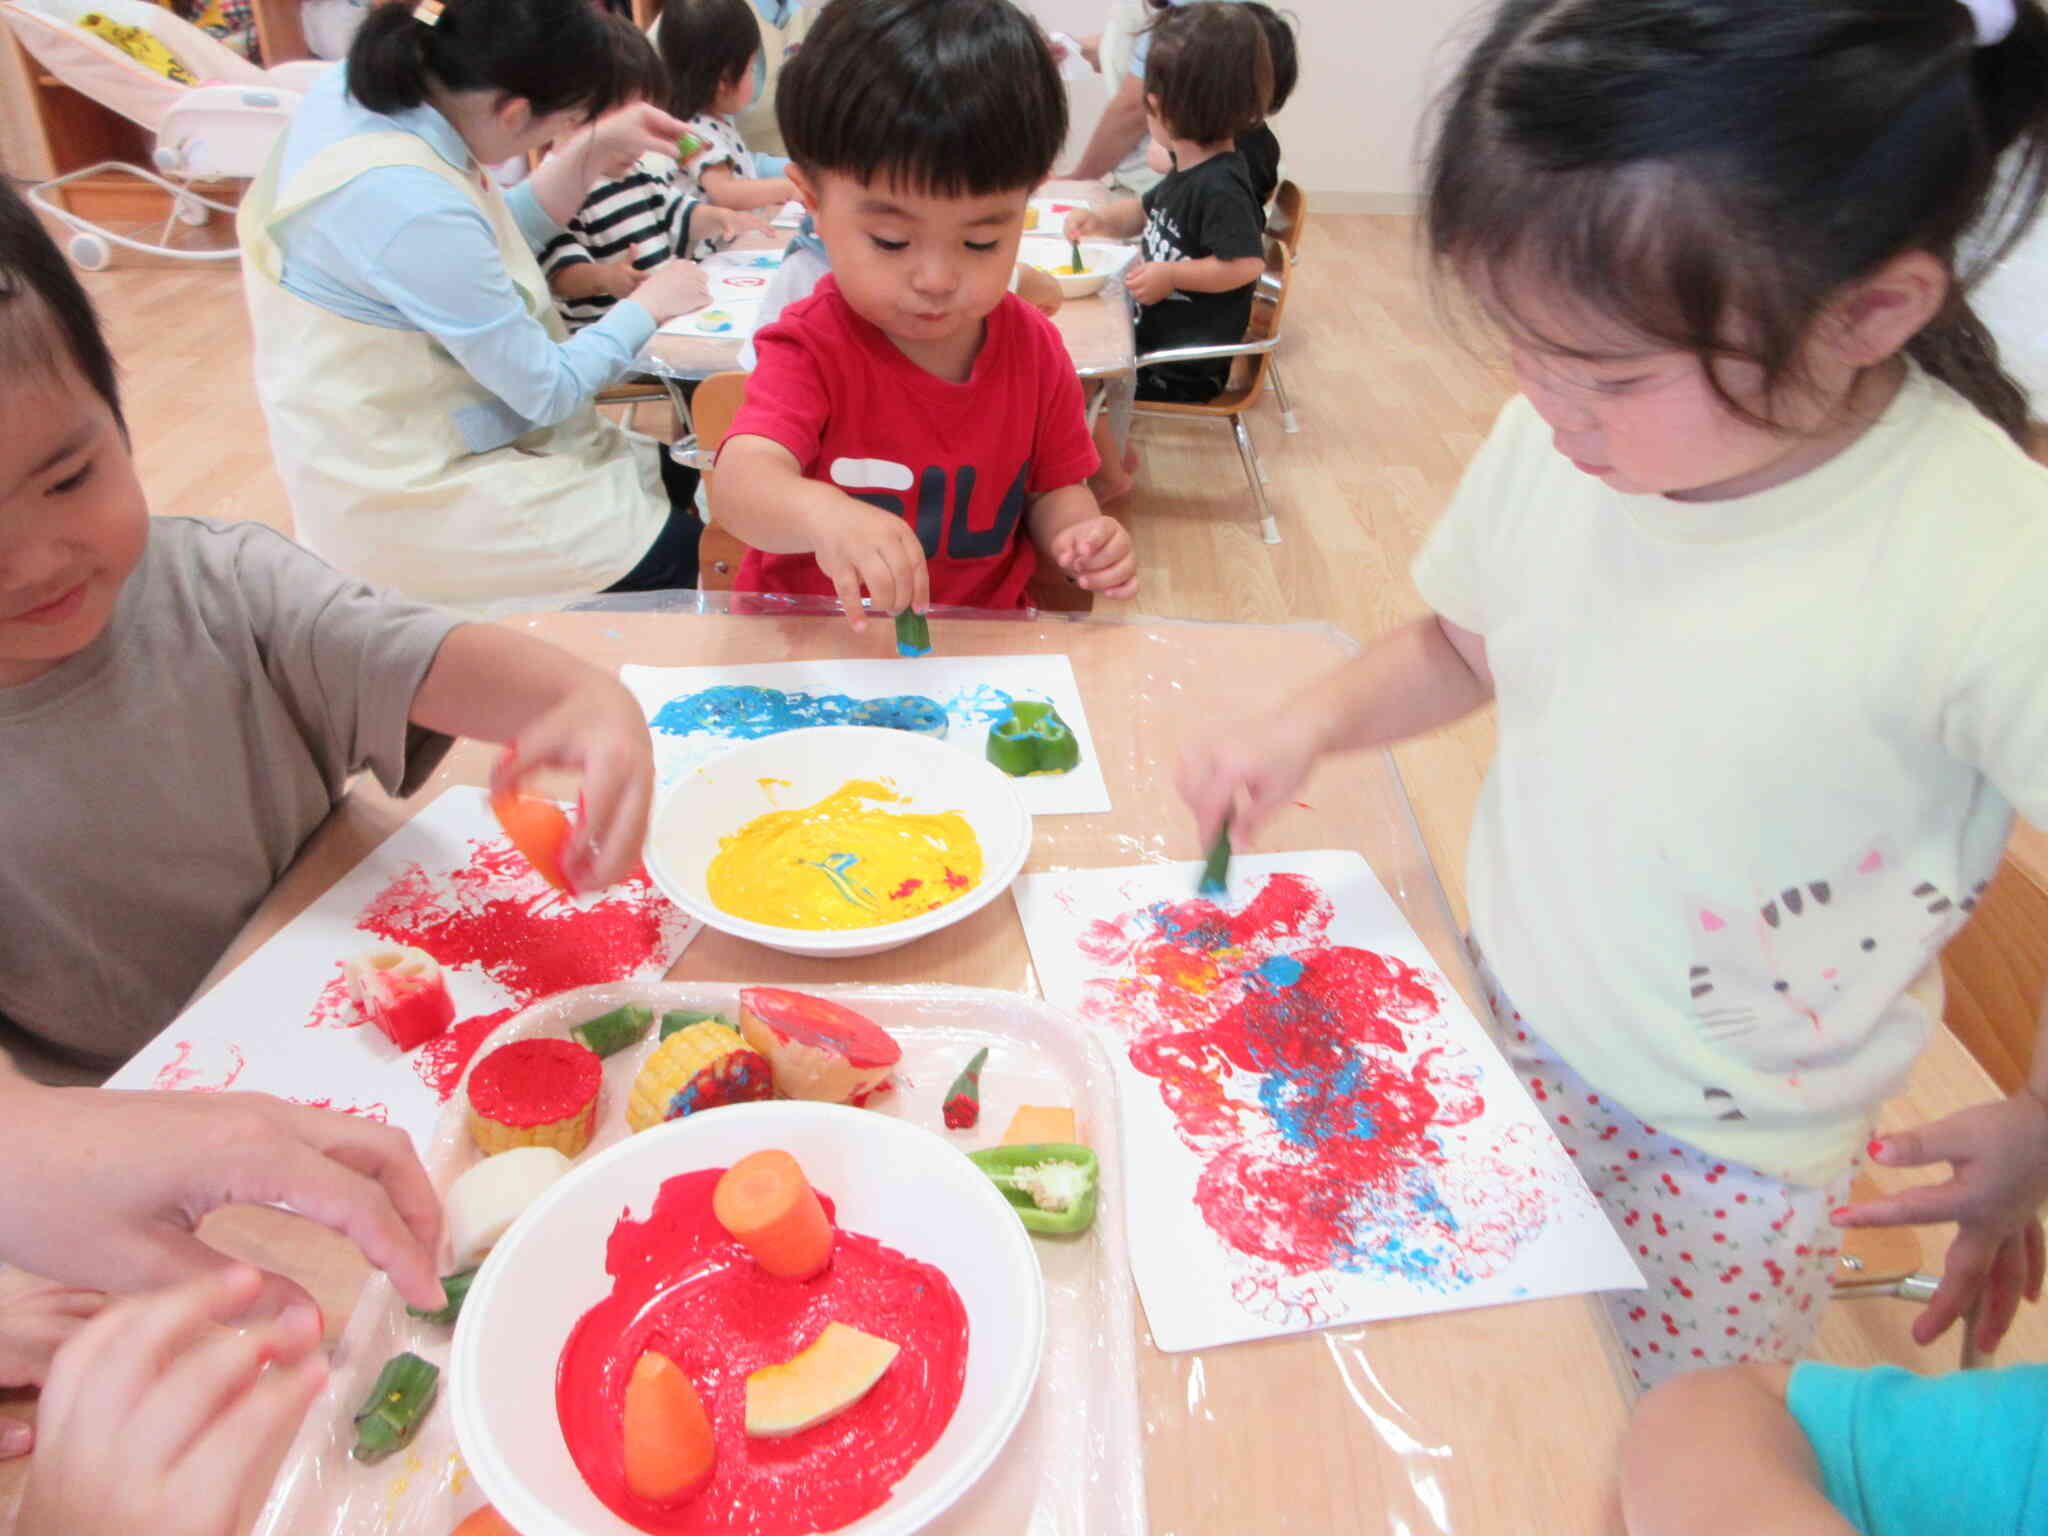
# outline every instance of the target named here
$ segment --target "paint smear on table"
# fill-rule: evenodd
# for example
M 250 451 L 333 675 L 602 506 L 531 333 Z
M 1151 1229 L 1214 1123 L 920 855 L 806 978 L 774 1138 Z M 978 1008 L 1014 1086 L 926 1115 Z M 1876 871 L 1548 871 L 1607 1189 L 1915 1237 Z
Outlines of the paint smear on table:
M 763 813 L 723 839 L 705 874 L 708 893 L 722 911 L 750 921 L 803 930 L 851 930 L 907 920 L 952 902 L 980 881 L 982 853 L 972 826 L 959 812 L 917 813 L 892 808 L 906 799 L 881 782 L 853 779 L 811 806 Z
M 505 839 L 480 790 L 458 788 L 445 791 L 195 1004 L 116 1075 L 110 1086 L 256 1090 L 389 1121 L 424 1145 L 473 1052 L 496 1025 L 545 996 L 577 986 L 664 976 L 699 928 L 655 889 L 642 868 L 608 891 L 572 897 L 553 889 Z M 398 1052 L 349 1002 L 340 962 L 381 942 L 418 946 L 441 964 L 456 1006 L 456 1019 L 441 1035 L 410 1052 Z
M 1081 1012 L 1118 1049 L 1127 1109 L 1124 1177 L 1132 1214 L 1133 1263 L 1156 1340 L 1167 1350 L 1527 1296 L 1642 1283 L 1576 1172 L 1485 1036 L 1357 855 L 1301 854 L 1237 859 L 1226 897 L 1191 896 L 1198 864 L 1025 877 L 1017 896 L 1046 995 Z

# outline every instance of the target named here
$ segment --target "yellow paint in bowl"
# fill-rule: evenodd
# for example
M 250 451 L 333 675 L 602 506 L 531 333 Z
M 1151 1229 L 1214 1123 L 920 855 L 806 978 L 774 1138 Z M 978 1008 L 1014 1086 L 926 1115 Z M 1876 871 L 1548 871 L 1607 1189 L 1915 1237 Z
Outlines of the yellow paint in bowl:
M 920 916 L 959 897 L 978 883 L 983 871 L 982 851 L 972 826 L 959 812 L 928 814 L 889 809 L 906 799 L 878 781 L 852 780 L 810 807 L 764 813 L 724 838 L 705 875 L 710 898 L 724 912 L 749 921 L 794 929 L 841 930 L 872 927 Z

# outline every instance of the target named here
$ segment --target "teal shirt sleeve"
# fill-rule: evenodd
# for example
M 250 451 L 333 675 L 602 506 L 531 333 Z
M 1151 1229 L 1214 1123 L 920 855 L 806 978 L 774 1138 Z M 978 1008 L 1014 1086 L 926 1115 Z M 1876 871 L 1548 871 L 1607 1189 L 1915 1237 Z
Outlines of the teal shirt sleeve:
M 1917 1536 L 1938 1530 L 1948 1536 L 2017 1536 L 2048 1532 L 2048 1366 L 2027 1365 L 1925 1378 L 1892 1366 L 1855 1370 L 1808 1362 L 1794 1368 L 1788 1389 L 1787 1406 L 1814 1449 L 1828 1500 L 1865 1536 Z

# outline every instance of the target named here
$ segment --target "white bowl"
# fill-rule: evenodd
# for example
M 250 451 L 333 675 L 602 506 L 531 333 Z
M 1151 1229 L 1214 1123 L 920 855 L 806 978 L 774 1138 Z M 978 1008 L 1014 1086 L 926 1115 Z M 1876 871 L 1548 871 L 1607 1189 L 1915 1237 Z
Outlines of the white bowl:
M 1029 237 L 1020 246 L 1020 259 L 1045 271 L 1056 280 L 1064 298 L 1086 297 L 1097 292 L 1136 255 L 1135 247 L 1084 239 L 1080 244 L 1085 271 L 1077 275 L 1071 272 L 1071 246 L 1064 240 Z
M 746 741 L 692 771 L 673 787 L 651 824 L 645 859 L 652 879 L 677 905 L 715 929 L 792 954 L 848 957 L 879 953 L 938 931 L 980 910 L 1010 886 L 1029 854 L 1031 819 L 1011 778 L 984 760 L 943 741 L 909 732 L 866 726 L 828 726 L 800 729 Z M 900 808 L 919 813 L 959 812 L 970 824 L 981 846 L 984 873 L 976 886 L 937 909 L 898 922 L 846 930 L 806 930 L 755 922 L 727 913 L 712 901 L 705 878 L 722 839 L 765 812 L 814 804 L 853 779 L 889 780 L 908 801 Z M 762 780 L 776 780 L 772 800 Z
M 968 1318 L 968 1352 L 962 1396 L 951 1421 L 933 1448 L 909 1470 L 883 1506 L 843 1529 L 852 1536 L 903 1536 L 928 1524 L 968 1490 L 997 1457 L 1022 1416 L 1035 1384 L 1043 1347 L 1046 1305 L 1041 1270 L 1025 1229 L 992 1183 L 961 1153 L 933 1133 L 903 1121 L 841 1106 L 787 1101 L 725 1106 L 656 1127 L 589 1159 L 555 1185 L 518 1220 L 478 1273 L 455 1333 L 449 1383 L 455 1433 L 462 1456 L 492 1504 L 524 1536 L 640 1536 L 591 1492 L 570 1457 L 554 1406 L 558 1353 L 581 1315 L 611 1292 L 605 1264 L 606 1242 L 623 1211 L 644 1219 L 667 1177 L 730 1163 L 771 1146 L 789 1151 L 837 1204 L 838 1223 L 943 1270 L 959 1294 Z

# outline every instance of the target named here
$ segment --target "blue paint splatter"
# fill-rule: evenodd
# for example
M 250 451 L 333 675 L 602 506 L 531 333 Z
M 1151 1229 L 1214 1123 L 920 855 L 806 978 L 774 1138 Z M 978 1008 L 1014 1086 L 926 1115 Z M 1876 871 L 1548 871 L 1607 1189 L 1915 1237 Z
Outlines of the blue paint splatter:
M 838 693 L 815 694 L 749 685 L 719 685 L 669 700 L 650 722 L 655 732 L 678 737 L 709 735 L 737 739 L 755 739 L 807 727 L 852 724 L 877 726 L 943 736 L 950 711 L 933 698 L 911 695 L 865 700 Z

